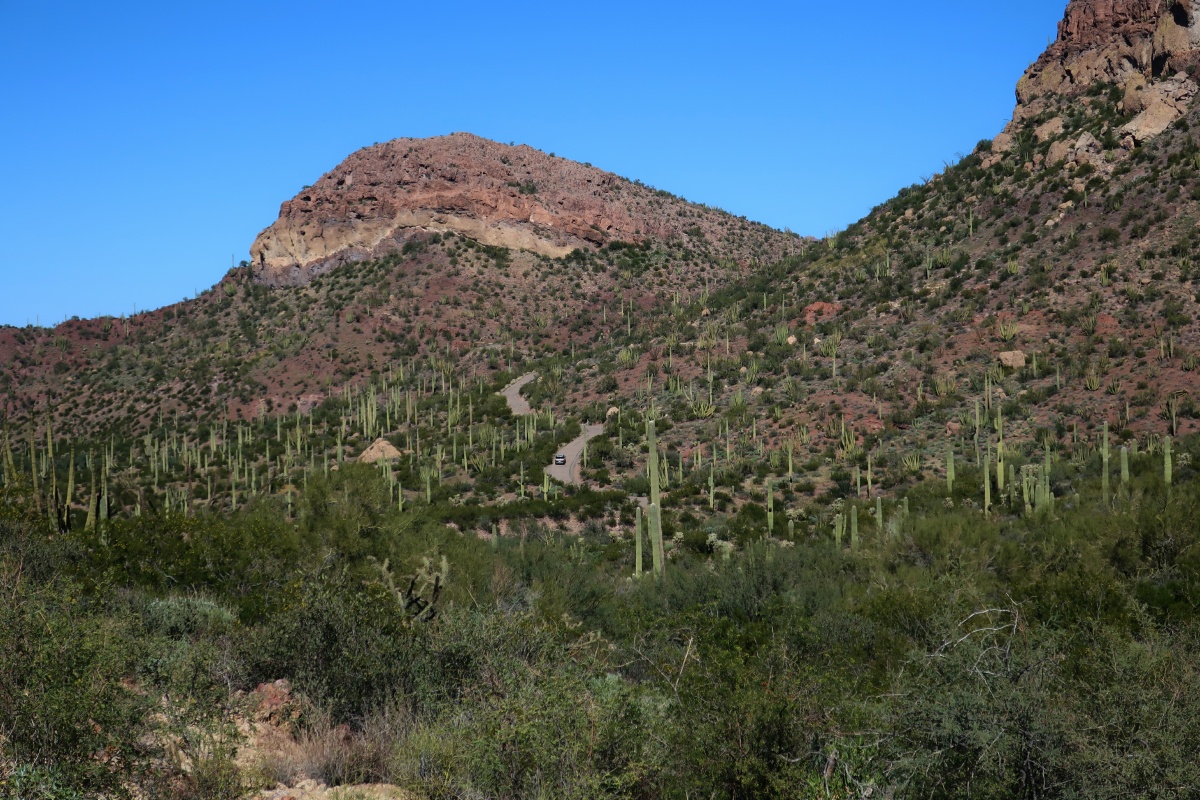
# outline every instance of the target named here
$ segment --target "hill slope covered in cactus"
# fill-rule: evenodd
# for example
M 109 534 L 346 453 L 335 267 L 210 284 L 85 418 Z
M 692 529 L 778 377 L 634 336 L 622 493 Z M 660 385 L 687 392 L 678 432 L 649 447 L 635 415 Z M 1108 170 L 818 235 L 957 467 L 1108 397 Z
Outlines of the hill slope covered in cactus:
M 194 300 L 137 315 L 0 331 L 1 589 L 19 600 L 0 612 L 0 793 L 34 785 L 230 797 L 308 778 L 334 784 L 390 782 L 423 797 L 1052 797 L 1187 796 L 1196 776 L 1197 531 L 1200 363 L 1200 22 L 1188 2 L 1072 0 L 1054 43 L 1018 83 L 1013 121 L 958 161 L 824 240 L 800 238 L 550 154 L 459 134 L 427 140 L 399 139 L 359 150 L 286 203 L 243 264 Z M 74 646 L 62 664 L 41 631 L 48 618 Z

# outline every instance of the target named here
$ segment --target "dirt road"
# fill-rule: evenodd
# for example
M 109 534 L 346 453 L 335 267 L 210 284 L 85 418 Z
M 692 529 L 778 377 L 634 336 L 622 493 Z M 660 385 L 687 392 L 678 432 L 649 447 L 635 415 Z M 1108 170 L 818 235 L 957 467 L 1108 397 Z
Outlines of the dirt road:
M 560 466 L 548 465 L 546 470 L 550 477 L 564 484 L 581 484 L 581 462 L 584 446 L 587 441 L 600 435 L 604 430 L 604 425 L 586 425 L 584 431 L 580 436 L 563 447 L 559 452 L 566 456 L 566 466 Z
M 585 442 L 603 433 L 604 425 L 587 425 L 581 435 L 558 451 L 567 457 L 565 466 L 547 465 L 546 470 L 550 477 L 564 484 L 581 484 L 581 463 Z M 500 392 L 505 398 L 512 413 L 519 416 L 533 413 L 533 409 L 520 392 L 523 387 L 537 378 L 537 373 L 529 373 L 516 379 Z
M 537 379 L 537 373 L 529 373 L 518 378 L 503 389 L 500 393 L 505 397 L 511 411 L 516 416 L 532 414 L 533 409 L 525 398 L 520 393 L 520 389 Z

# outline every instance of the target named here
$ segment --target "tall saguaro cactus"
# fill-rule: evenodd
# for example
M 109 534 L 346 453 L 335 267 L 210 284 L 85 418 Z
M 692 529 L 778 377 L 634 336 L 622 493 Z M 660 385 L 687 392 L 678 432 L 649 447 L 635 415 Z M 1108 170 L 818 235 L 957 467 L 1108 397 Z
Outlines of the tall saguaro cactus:
M 634 533 L 635 539 L 635 578 L 641 578 L 643 571 L 643 559 L 642 520 L 643 516 L 641 507 L 639 505 L 636 510 Z
M 947 445 L 946 462 L 946 473 L 947 493 L 952 495 L 956 476 L 954 451 L 952 442 Z
M 664 576 L 665 554 L 661 522 L 661 514 L 660 509 L 657 505 L 652 503 L 647 510 L 648 522 L 652 554 L 652 565 L 655 578 L 660 579 Z
M 1165 437 L 1163 441 L 1163 468 L 1164 482 L 1168 489 L 1171 487 L 1173 480 L 1173 471 L 1172 442 L 1170 437 Z
M 653 420 L 647 420 L 648 463 L 647 468 L 650 485 L 650 504 L 660 507 L 659 463 L 655 431 L 655 424 Z
M 987 444 L 984 462 L 983 480 L 984 500 L 984 509 L 985 516 L 990 514 L 991 500 L 991 480 L 990 476 L 991 452 L 990 439 Z
M 1107 506 L 1110 500 L 1110 453 L 1108 423 L 1106 419 L 1102 425 L 1103 436 L 1101 449 L 1102 463 L 1102 491 L 1104 504 Z
M 772 535 L 774 526 L 774 499 L 773 482 L 768 481 L 767 490 L 767 519 L 768 535 Z

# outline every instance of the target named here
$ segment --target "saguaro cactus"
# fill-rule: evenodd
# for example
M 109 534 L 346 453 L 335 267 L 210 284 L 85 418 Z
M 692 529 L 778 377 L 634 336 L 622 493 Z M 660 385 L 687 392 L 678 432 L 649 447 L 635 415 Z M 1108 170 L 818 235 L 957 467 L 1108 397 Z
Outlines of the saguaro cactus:
M 1005 479 L 1004 457 L 1005 453 L 1004 442 L 1004 423 L 1002 410 L 998 409 L 995 424 L 998 436 L 996 456 L 997 460 L 997 471 L 996 475 L 997 489 L 1002 495 L 1005 487 L 1004 483 Z
M 657 505 L 652 503 L 647 510 L 650 539 L 652 550 L 652 562 L 655 578 L 662 578 L 664 574 L 665 560 L 665 553 L 661 523 L 661 514 L 660 509 Z
M 647 468 L 650 485 L 650 503 L 654 506 L 660 507 L 660 492 L 658 455 L 655 431 L 655 424 L 653 420 L 647 420 L 648 463 Z
M 636 509 L 634 533 L 635 541 L 635 578 L 640 578 L 643 573 L 643 552 L 642 529 L 642 510 L 639 505 Z
M 952 495 L 956 476 L 955 469 L 955 457 L 952 443 L 947 445 L 946 462 L 946 473 L 947 493 Z
M 768 481 L 767 492 L 767 519 L 768 533 L 769 535 L 773 534 L 774 522 L 773 482 Z
M 1172 442 L 1170 437 L 1165 437 L 1163 441 L 1163 455 L 1164 459 L 1163 466 L 1164 482 L 1169 489 L 1173 481 L 1173 471 Z
M 1102 443 L 1101 447 L 1102 467 L 1102 489 L 1103 501 L 1107 507 L 1110 499 L 1110 456 L 1108 422 L 1105 420 L 1102 426 Z
M 984 501 L 984 509 L 985 516 L 990 513 L 991 499 L 991 480 L 990 476 L 991 454 L 990 440 L 987 444 L 984 464 L 983 479 Z

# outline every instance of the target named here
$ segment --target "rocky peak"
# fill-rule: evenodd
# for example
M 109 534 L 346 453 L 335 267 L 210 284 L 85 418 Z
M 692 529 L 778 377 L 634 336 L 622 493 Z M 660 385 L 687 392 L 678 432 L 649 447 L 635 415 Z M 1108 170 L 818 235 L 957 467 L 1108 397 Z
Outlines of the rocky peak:
M 486 244 L 556 257 L 611 241 L 639 242 L 647 238 L 721 240 L 729 215 L 687 202 L 594 167 L 546 154 L 531 147 L 506 145 L 464 133 L 426 139 L 398 139 L 359 150 L 283 205 L 278 220 L 259 235 L 250 250 L 258 279 L 273 284 L 299 284 L 337 265 L 380 256 L 401 248 L 408 240 L 433 233 L 454 232 Z M 748 253 L 728 252 L 728 257 L 745 257 Z
M 1015 121 L 1035 116 L 1042 112 L 1046 96 L 1082 94 L 1097 83 L 1117 84 L 1132 92 L 1154 80 L 1192 72 L 1200 61 L 1200 14 L 1192 9 L 1197 0 L 1071 0 L 1059 25 L 1057 39 L 1030 68 L 1018 83 Z
M 1031 128 L 1037 143 L 1052 142 L 1044 159 L 1039 154 L 1033 161 L 1044 164 L 1089 162 L 1098 167 L 1112 158 L 1091 135 L 1063 140 L 1063 111 L 1073 100 L 1103 84 L 1117 87 L 1119 101 L 1117 108 L 1129 120 L 1113 132 L 1124 152 L 1159 135 L 1186 112 L 1200 89 L 1195 77 L 1200 76 L 1200 0 L 1070 0 L 1058 28 L 1058 37 L 1019 80 L 1016 91 L 1017 103 L 1011 123 L 995 139 L 987 164 L 995 163 L 1011 148 L 1023 129 Z

